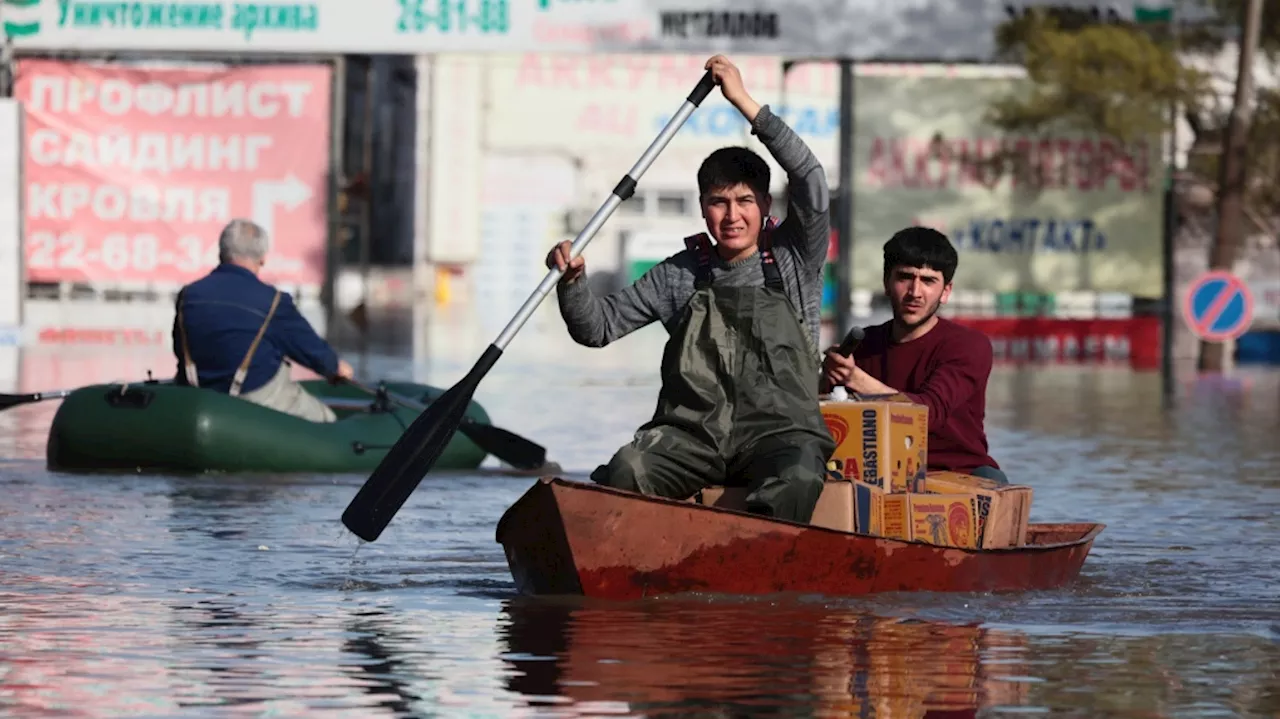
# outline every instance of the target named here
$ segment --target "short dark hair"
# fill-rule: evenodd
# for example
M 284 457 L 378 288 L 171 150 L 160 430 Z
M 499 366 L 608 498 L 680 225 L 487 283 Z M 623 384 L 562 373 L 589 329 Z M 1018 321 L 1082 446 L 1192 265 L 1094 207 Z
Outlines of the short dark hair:
M 702 163 L 697 174 L 700 197 L 704 197 L 708 192 L 726 188 L 739 184 L 745 184 L 754 192 L 763 196 L 770 195 L 771 169 L 759 154 L 745 147 L 732 146 L 718 149 L 710 154 Z
M 958 265 L 958 254 L 946 236 L 935 229 L 917 226 L 913 226 L 898 231 L 884 246 L 884 274 L 887 279 L 894 267 L 931 268 L 942 273 L 945 285 L 951 283 Z

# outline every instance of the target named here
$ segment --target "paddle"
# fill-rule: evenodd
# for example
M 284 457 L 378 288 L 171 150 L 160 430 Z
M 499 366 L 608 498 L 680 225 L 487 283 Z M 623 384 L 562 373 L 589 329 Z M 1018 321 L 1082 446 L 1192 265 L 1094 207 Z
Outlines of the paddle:
M 342 516 L 342 522 L 351 531 L 365 541 L 375 541 L 443 452 L 452 436 L 460 427 L 465 411 L 478 384 L 499 359 L 509 342 L 530 317 L 538 305 L 554 288 L 563 273 L 554 267 L 523 305 L 494 342 L 487 348 L 467 375 L 428 407 L 400 437 L 349 504 Z M 618 206 L 633 195 L 639 179 L 714 87 L 713 75 L 708 70 L 666 125 L 579 233 L 571 245 L 571 258 L 577 258 Z
M 473 442 L 487 453 L 515 468 L 525 470 L 533 470 L 544 466 L 546 461 L 546 451 L 544 447 L 505 429 L 478 422 L 464 415 L 461 419 L 459 429 Z M 419 412 L 427 410 L 428 406 L 388 390 L 384 387 L 373 389 L 356 380 L 348 379 L 348 383 L 374 396 L 384 395 L 392 401 L 408 409 Z
M 0 393 L 0 411 L 22 405 L 36 403 L 44 400 L 65 398 L 76 390 L 57 390 L 55 391 L 41 392 L 26 394 L 4 394 Z
M 865 332 L 862 327 L 853 326 L 839 346 L 835 348 L 837 354 L 847 357 L 850 357 L 865 336 Z M 845 401 L 848 397 L 848 390 L 843 386 L 831 387 L 830 396 L 832 400 L 839 401 Z
M 843 356 L 849 357 L 865 337 L 865 332 L 862 327 L 854 326 L 849 332 L 836 351 Z
M 0 411 L 22 405 L 36 403 L 44 400 L 65 398 L 80 388 L 68 390 L 58 390 L 25 394 L 6 394 L 0 393 Z M 144 383 L 152 383 L 150 371 L 148 374 L 148 380 Z M 169 382 L 165 380 L 160 382 Z

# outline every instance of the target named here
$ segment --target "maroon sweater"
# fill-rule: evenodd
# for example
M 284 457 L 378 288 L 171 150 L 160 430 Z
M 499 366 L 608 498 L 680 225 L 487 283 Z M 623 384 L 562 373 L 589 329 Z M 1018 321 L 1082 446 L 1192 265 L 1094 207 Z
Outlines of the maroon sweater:
M 929 470 L 970 471 L 981 466 L 1000 467 L 990 456 L 984 428 L 986 387 L 993 362 L 993 350 L 990 340 L 981 332 L 939 317 L 937 324 L 922 337 L 905 343 L 891 341 L 891 322 L 866 328 L 866 335 L 853 354 L 856 364 L 877 380 L 908 395 L 913 401 L 926 406 L 929 412 L 928 461 Z

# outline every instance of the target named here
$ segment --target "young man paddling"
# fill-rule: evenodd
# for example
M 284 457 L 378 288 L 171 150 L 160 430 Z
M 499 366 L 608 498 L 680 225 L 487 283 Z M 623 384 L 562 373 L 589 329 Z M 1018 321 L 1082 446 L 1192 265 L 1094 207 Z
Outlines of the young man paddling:
M 771 219 L 770 168 L 756 153 L 741 147 L 725 147 L 707 156 L 696 175 L 707 233 L 685 238 L 686 249 L 665 259 L 629 286 L 605 297 L 595 296 L 586 281 L 583 257 L 569 261 L 570 242 L 563 242 L 549 253 L 546 264 L 565 270 L 557 291 L 561 313 L 572 339 L 585 346 L 602 347 L 658 320 L 670 333 L 661 364 L 662 385 L 655 414 L 609 462 L 593 471 L 592 479 L 601 484 L 668 498 L 685 498 L 711 484 L 746 485 L 748 511 L 798 522 L 808 522 L 823 487 L 825 465 L 835 446 L 822 418 L 818 398 L 821 274 L 829 237 L 829 193 L 823 168 L 806 144 L 777 116 L 750 96 L 735 65 L 719 54 L 705 63 L 727 101 L 739 110 L 789 179 L 788 218 L 777 226 Z
M 892 307 L 893 319 L 866 329 L 864 338 L 850 358 L 837 353 L 835 346 L 827 350 L 823 365 L 823 389 L 844 384 L 850 391 L 869 395 L 901 393 L 929 409 L 928 469 L 965 472 L 1007 483 L 1007 478 L 989 453 L 984 427 L 986 389 L 993 362 L 992 342 L 982 333 L 935 315 L 949 298 L 959 257 L 946 236 L 933 229 L 912 226 L 896 233 L 884 246 L 883 287 Z

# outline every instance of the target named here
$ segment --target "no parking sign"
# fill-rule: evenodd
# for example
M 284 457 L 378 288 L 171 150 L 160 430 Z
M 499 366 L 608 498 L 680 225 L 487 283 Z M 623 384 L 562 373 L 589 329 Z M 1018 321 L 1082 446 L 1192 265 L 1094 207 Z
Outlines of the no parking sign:
M 1192 283 L 1183 304 L 1184 318 L 1190 328 L 1200 339 L 1211 342 L 1221 342 L 1236 339 L 1247 331 L 1253 319 L 1253 299 L 1247 284 L 1235 275 L 1225 271 L 1210 271 L 1202 275 Z

